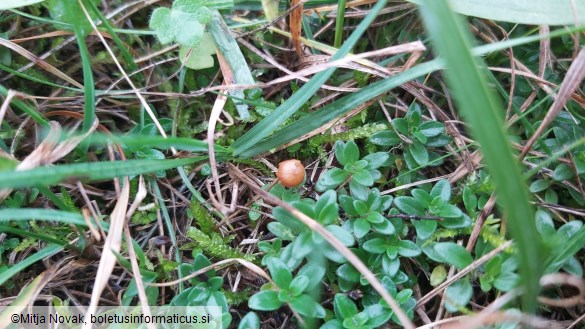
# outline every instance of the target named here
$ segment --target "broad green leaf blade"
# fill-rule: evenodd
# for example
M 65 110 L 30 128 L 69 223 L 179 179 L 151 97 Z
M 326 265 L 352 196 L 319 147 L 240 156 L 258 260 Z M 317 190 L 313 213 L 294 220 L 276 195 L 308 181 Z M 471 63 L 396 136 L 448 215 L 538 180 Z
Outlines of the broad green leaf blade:
M 41 167 L 29 170 L 19 171 L 6 171 L 0 172 L 0 188 L 21 188 L 32 187 L 38 185 L 51 185 L 56 184 L 68 178 L 84 179 L 91 180 L 101 180 L 110 179 L 116 177 L 136 175 L 170 169 L 200 161 L 207 157 L 195 157 L 193 158 L 167 160 L 135 160 L 108 162 L 80 163 L 47 167 Z
M 544 249 L 534 223 L 534 211 L 529 203 L 529 193 L 518 164 L 512 153 L 511 148 L 503 130 L 502 114 L 503 108 L 488 90 L 484 71 L 479 69 L 481 61 L 473 57 L 470 50 L 471 38 L 460 19 L 450 9 L 445 0 L 424 1 L 420 9 L 425 24 L 430 34 L 434 46 L 446 62 L 448 69 L 444 73 L 449 87 L 463 116 L 469 124 L 471 133 L 479 143 L 487 167 L 494 179 L 497 194 L 503 211 L 507 214 L 511 235 L 517 241 L 523 285 L 524 283 L 523 306 L 527 312 L 535 312 L 536 300 L 540 290 L 539 280 L 543 272 Z
M 517 0 L 513 1 L 505 0 L 450 0 L 450 4 L 453 11 L 469 16 L 473 16 L 492 20 L 533 25 L 581 25 L 585 23 L 585 0 Z M 407 0 L 419 4 L 423 4 L 424 0 Z
M 442 257 L 444 261 L 450 265 L 454 266 L 458 269 L 462 269 L 469 265 L 473 260 L 469 252 L 463 247 L 453 242 L 439 242 L 434 245 L 434 249 L 440 257 Z
M 46 0 L 3 0 L 0 4 L 0 10 L 3 10 L 16 8 L 26 6 L 44 1 Z
M 336 69 L 335 66 L 317 74 L 280 106 L 251 129 L 244 135 L 234 142 L 232 146 L 235 155 L 239 155 L 249 149 L 254 147 L 257 143 L 271 134 L 287 119 L 291 116 L 307 102 L 321 87 L 326 82 Z M 362 35 L 377 16 L 387 2 L 387 0 L 381 0 L 374 6 L 339 50 L 329 59 L 332 61 L 342 58 L 356 45 Z

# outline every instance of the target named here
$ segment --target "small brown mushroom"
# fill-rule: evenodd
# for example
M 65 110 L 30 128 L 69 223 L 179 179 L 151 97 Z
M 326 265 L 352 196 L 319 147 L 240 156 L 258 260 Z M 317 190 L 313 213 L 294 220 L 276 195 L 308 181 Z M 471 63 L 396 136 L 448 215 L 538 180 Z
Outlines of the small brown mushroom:
M 286 160 L 279 163 L 278 170 L 276 175 L 280 182 L 283 186 L 288 188 L 297 186 L 303 182 L 305 177 L 305 169 L 302 163 L 298 160 L 294 159 L 289 159 L 291 160 Z

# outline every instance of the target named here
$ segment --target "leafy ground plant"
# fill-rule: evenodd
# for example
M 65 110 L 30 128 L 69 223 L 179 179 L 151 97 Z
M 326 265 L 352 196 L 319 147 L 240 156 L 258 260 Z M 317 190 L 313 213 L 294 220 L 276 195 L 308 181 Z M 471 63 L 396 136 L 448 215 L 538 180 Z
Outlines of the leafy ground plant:
M 221 306 L 221 328 L 315 328 L 330 329 L 411 328 L 447 325 L 474 328 L 481 324 L 491 328 L 536 327 L 578 328 L 583 325 L 585 218 L 585 147 L 582 43 L 584 2 L 535 1 L 529 5 L 498 0 L 469 1 L 449 0 L 375 1 L 314 0 L 302 1 L 183 0 L 126 2 L 119 0 L 6 0 L 0 4 L 0 304 L 119 305 Z M 286 159 L 305 165 L 304 179 L 284 187 L 274 173 Z M 0 323 L 9 316 L 0 310 Z

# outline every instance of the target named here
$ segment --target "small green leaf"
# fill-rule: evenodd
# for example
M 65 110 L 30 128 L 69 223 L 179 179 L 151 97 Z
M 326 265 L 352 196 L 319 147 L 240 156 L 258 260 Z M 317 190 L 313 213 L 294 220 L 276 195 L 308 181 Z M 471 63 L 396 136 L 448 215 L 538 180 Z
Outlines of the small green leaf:
M 351 299 L 350 299 L 344 294 L 339 293 L 335 295 L 334 302 L 334 311 L 336 316 L 339 320 L 343 320 L 347 318 L 351 318 L 358 313 L 358 309 Z
M 352 178 L 358 183 L 365 186 L 372 186 L 374 183 L 374 179 L 371 174 L 369 170 L 365 169 L 361 169 L 354 171 L 352 174 Z
M 445 131 L 444 125 L 440 122 L 436 121 L 427 121 L 423 123 L 422 123 L 420 127 L 419 126 L 419 131 L 427 137 L 435 137 L 441 134 Z
M 392 235 L 396 233 L 396 230 L 394 226 L 390 221 L 385 219 L 383 222 L 376 224 L 372 224 L 372 226 L 376 232 L 380 233 L 384 235 Z
M 347 231 L 341 227 L 337 225 L 327 225 L 329 226 L 325 226 L 325 229 L 333 234 L 343 245 L 347 246 L 351 246 L 354 244 L 354 240 L 351 234 Z M 319 235 L 315 233 L 314 233 L 314 235 Z
M 398 272 L 400 268 L 400 261 L 398 257 L 393 258 L 387 257 L 383 257 L 382 260 L 382 267 L 384 271 L 385 274 L 389 277 L 394 277 Z
M 435 231 L 437 227 L 437 222 L 433 220 L 413 220 L 410 222 L 412 222 L 415 228 L 417 235 L 419 239 L 424 240 L 431 236 Z
M 212 56 L 216 51 L 215 44 L 209 33 L 204 33 L 198 46 L 194 47 L 181 46 L 179 50 L 179 58 L 187 68 L 198 70 L 209 68 L 214 66 L 214 60 Z M 189 57 L 186 56 L 189 54 Z
M 530 185 L 529 189 L 531 193 L 537 193 L 545 190 L 549 188 L 550 187 L 550 183 L 548 180 L 540 179 L 535 181 Z
M 473 295 L 473 289 L 469 281 L 466 277 L 455 282 L 446 289 L 446 300 L 445 307 L 448 311 L 453 313 L 457 312 L 468 304 L 470 300 Z
M 278 299 L 278 293 L 271 290 L 262 291 L 253 295 L 248 302 L 248 306 L 252 309 L 263 311 L 271 311 L 276 310 L 281 307 L 283 303 Z
M 362 216 L 366 216 L 369 210 L 368 207 L 366 203 L 360 200 L 354 200 L 353 202 L 353 206 L 356 211 L 358 215 Z
M 401 240 L 398 245 L 398 253 L 403 256 L 406 257 L 415 257 L 420 255 L 421 254 L 421 250 L 414 242 L 407 240 Z
M 426 166 L 429 161 L 429 153 L 426 148 L 422 143 L 415 141 L 408 147 L 408 150 L 416 162 L 419 166 Z
M 394 131 L 388 130 L 384 131 L 381 131 L 376 133 L 371 136 L 370 140 L 373 144 L 381 146 L 393 146 L 398 144 L 402 141 L 401 140 L 398 135 Z
M 334 189 L 346 180 L 349 174 L 345 171 L 341 169 L 337 168 L 332 168 L 321 175 L 316 185 L 316 190 L 321 192 L 325 191 L 329 189 Z
M 375 238 L 365 242 L 363 246 L 364 250 L 368 251 L 368 252 L 376 254 L 380 254 L 385 252 L 387 248 L 386 241 L 380 238 Z
M 437 265 L 433 270 L 430 277 L 430 282 L 431 286 L 435 287 L 444 282 L 447 277 L 447 272 L 444 266 L 442 265 Z
M 309 295 L 303 294 L 293 298 L 290 302 L 291 307 L 300 314 L 304 316 L 315 318 L 324 318 L 326 314 L 325 309 L 320 305 L 313 299 Z
M 470 215 L 474 213 L 477 209 L 478 200 L 476 195 L 475 194 L 469 186 L 465 186 L 463 190 L 463 200 L 465 208 L 470 214 Z
M 435 198 L 438 196 L 446 203 L 450 201 L 451 195 L 451 187 L 449 181 L 445 179 L 441 179 L 443 180 L 438 181 L 433 187 L 430 193 L 431 198 Z
M 571 167 L 566 164 L 563 163 L 556 167 L 553 173 L 553 179 L 557 181 L 561 181 L 569 179 L 573 177 L 574 173 Z
M 386 219 L 385 217 L 378 212 L 373 212 L 368 215 L 367 220 L 371 223 L 375 224 L 379 224 L 385 221 Z
M 451 242 L 439 242 L 434 245 L 434 249 L 446 263 L 456 267 L 458 269 L 462 269 L 469 265 L 473 260 L 471 256 L 467 250 L 463 247 L 455 243 Z
M 447 218 L 458 218 L 462 216 L 463 216 L 463 214 L 461 210 L 457 207 L 451 204 L 445 204 L 441 210 L 438 214 L 440 217 Z
M 272 258 L 268 263 L 268 267 L 273 280 L 277 284 L 279 288 L 284 289 L 288 288 L 292 280 L 292 275 L 290 270 L 287 265 L 285 265 L 280 259 Z
M 370 223 L 367 220 L 363 219 L 356 219 L 353 225 L 354 235 L 355 233 L 356 238 L 360 239 L 366 235 L 369 231 L 371 227 Z
M 408 215 L 424 216 L 425 214 L 423 205 L 416 199 L 412 197 L 401 196 L 394 199 L 394 203 L 397 208 L 404 213 Z
M 308 287 L 309 283 L 309 278 L 303 275 L 297 275 L 291 282 L 289 288 L 290 291 L 293 296 L 297 296 L 301 294 Z
M 354 141 L 348 141 L 346 144 L 341 141 L 337 141 L 334 146 L 334 150 L 337 161 L 343 166 L 355 162 L 359 161 L 359 150 L 357 146 Z
M 390 157 L 388 153 L 382 152 L 376 152 L 363 157 L 362 160 L 364 160 L 368 162 L 368 167 L 367 165 L 366 169 L 377 169 L 386 164 Z
M 237 329 L 260 329 L 260 320 L 258 316 L 255 312 L 249 312 L 241 319 L 239 324 L 238 325 Z
M 78 0 L 48 0 L 48 6 L 50 15 L 54 19 L 71 25 L 74 30 L 79 29 L 83 35 L 86 35 L 92 31 L 92 27 L 80 5 L 79 4 Z M 97 5 L 100 1 L 92 0 Z M 90 14 L 90 15 L 95 22 L 95 16 Z

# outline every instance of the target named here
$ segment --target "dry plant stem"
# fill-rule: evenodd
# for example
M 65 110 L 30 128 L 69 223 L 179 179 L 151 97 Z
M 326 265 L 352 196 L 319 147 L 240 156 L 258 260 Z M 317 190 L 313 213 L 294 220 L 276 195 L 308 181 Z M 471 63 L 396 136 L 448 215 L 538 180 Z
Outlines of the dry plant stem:
M 331 245 L 347 259 L 365 278 L 387 303 L 397 316 L 404 327 L 408 329 L 414 329 L 415 326 L 398 304 L 388 293 L 383 286 L 374 275 L 359 258 L 346 247 L 338 241 L 333 234 L 326 230 L 314 220 L 304 214 L 280 199 L 265 191 L 254 183 L 250 178 L 233 165 L 228 163 L 231 173 L 239 179 L 243 181 L 266 201 L 283 208 L 308 227 L 319 234 Z
M 444 282 L 428 293 L 418 301 L 415 307 L 416 308 L 420 307 L 425 304 L 433 298 L 442 291 L 453 282 L 461 278 L 470 272 L 483 264 L 505 249 L 512 245 L 512 241 L 507 241 L 493 250 L 476 260 L 453 276 L 450 280 Z
M 144 285 L 141 274 L 140 273 L 140 269 L 136 259 L 136 254 L 133 246 L 132 239 L 129 228 L 126 222 L 124 226 L 124 231 L 128 253 L 130 259 L 133 275 L 136 282 L 136 286 L 141 306 L 142 313 L 146 316 L 151 316 L 151 312 L 150 308 L 148 304 L 148 299 L 145 292 Z M 148 322 L 146 326 L 150 329 L 157 329 L 152 322 Z
M 477 220 L 469 239 L 466 248 L 470 253 L 472 251 L 479 236 L 484 223 L 486 218 L 488 217 L 496 202 L 496 195 L 492 194 L 482 209 L 482 210 L 478 216 Z
M 74 80 L 64 73 L 42 59 L 38 57 L 19 45 L 15 44 L 8 40 L 0 38 L 0 45 L 4 46 L 18 53 L 40 67 L 46 71 L 67 82 L 72 84 L 78 88 L 83 89 L 83 85 L 78 82 Z
M 543 287 L 559 285 L 570 285 L 577 289 L 579 293 L 572 297 L 563 299 L 554 299 L 546 297 L 539 297 L 538 299 L 541 303 L 556 307 L 569 308 L 581 304 L 585 299 L 585 279 L 564 273 L 553 273 L 544 276 L 541 278 L 540 283 Z
M 119 252 L 121 245 L 123 231 L 129 198 L 130 184 L 128 177 L 124 176 L 124 184 L 117 203 L 110 217 L 111 218 L 109 231 L 105 242 L 97 271 L 90 303 L 86 316 L 88 318 L 96 312 L 100 297 L 116 264 L 116 258 L 113 252 Z M 90 329 L 92 324 L 88 322 L 83 325 L 82 329 Z
M 221 94 L 217 96 L 217 97 L 214 103 L 209 120 L 209 123 L 207 133 L 208 151 L 212 174 L 213 180 L 214 180 L 215 190 L 219 204 L 219 208 L 218 209 L 222 214 L 226 215 L 226 210 L 224 204 L 223 196 L 221 192 L 221 186 L 219 181 L 219 177 L 217 168 L 217 164 L 215 156 L 214 143 L 214 138 L 215 128 L 220 114 L 227 101 L 227 97 Z

